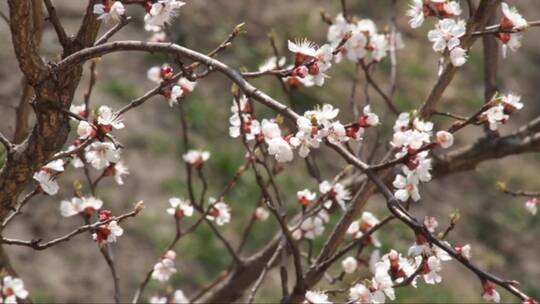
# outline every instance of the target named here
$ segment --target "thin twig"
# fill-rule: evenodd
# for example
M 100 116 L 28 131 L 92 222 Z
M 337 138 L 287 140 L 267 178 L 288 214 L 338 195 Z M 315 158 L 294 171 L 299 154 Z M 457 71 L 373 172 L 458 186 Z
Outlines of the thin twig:
M 62 25 L 57 14 L 56 15 L 56 10 L 54 6 L 51 1 L 52 0 L 44 0 L 45 5 L 47 9 L 49 15 L 48 19 L 52 24 L 54 28 L 60 43 L 64 48 L 68 48 L 71 43 L 71 41 L 68 37 L 63 26 Z
M 119 23 L 118 23 L 97 40 L 94 45 L 98 45 L 102 44 L 106 42 L 119 31 L 124 27 L 131 22 L 132 18 L 133 17 L 128 16 L 126 17 L 121 19 Z
M 127 218 L 136 216 L 140 211 L 140 209 L 136 207 L 133 211 L 130 212 L 117 217 L 113 217 L 107 220 L 97 222 L 93 224 L 89 224 L 81 226 L 69 233 L 63 236 L 59 237 L 47 242 L 43 243 L 41 239 L 35 239 L 28 241 L 13 239 L 2 237 L 0 240 L 1 244 L 24 246 L 29 247 L 36 250 L 43 250 L 61 243 L 69 241 L 73 237 L 88 231 L 93 231 L 99 227 L 99 226 L 104 225 L 112 221 L 116 221 L 120 223 Z

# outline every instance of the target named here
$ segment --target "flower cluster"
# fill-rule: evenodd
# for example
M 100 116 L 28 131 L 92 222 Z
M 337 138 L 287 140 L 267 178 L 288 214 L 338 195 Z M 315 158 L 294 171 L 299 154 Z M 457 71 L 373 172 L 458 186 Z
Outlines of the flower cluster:
M 129 174 L 128 168 L 120 159 L 120 151 L 113 142 L 104 142 L 106 136 L 111 136 L 109 133 L 116 129 L 123 129 L 125 126 L 122 118 L 109 107 L 104 105 L 99 107 L 94 113 L 94 120 L 83 120 L 89 116 L 85 105 L 72 105 L 70 111 L 84 119 L 79 122 L 77 129 L 78 138 L 68 150 L 75 151 L 85 141 L 98 139 L 99 141 L 86 146 L 84 149 L 84 160 L 97 170 L 103 170 L 103 175 L 114 177 L 117 184 L 123 185 L 123 176 Z M 79 168 L 85 166 L 83 161 L 78 153 L 72 153 L 72 163 L 75 168 Z
M 0 288 L 1 292 L 0 303 L 16 303 L 20 300 L 24 300 L 28 297 L 29 293 L 25 288 L 22 279 L 18 278 L 14 278 L 10 276 L 4 276 L 0 282 Z
M 391 48 L 400 49 L 404 47 L 399 33 L 396 34 L 392 43 L 389 34 L 379 33 L 375 24 L 372 20 L 366 19 L 362 19 L 353 23 L 346 19 L 342 14 L 338 14 L 333 23 L 329 28 L 327 34 L 327 38 L 330 44 L 334 48 L 338 48 L 342 42 L 346 39 L 346 41 L 336 56 L 336 61 L 339 62 L 343 56 L 354 62 L 361 60 L 372 60 L 377 62 L 383 59 Z
M 112 21 L 119 22 L 123 17 L 125 13 L 125 9 L 121 1 L 103 0 L 101 4 L 95 4 L 93 8 L 93 13 L 99 16 L 97 18 L 106 22 Z
M 431 180 L 431 159 L 428 158 L 429 151 L 417 151 L 426 144 L 430 143 L 433 126 L 431 122 L 424 121 L 413 114 L 407 113 L 401 113 L 398 117 L 394 125 L 394 134 L 391 144 L 400 150 L 395 157 L 405 157 L 406 161 L 402 168 L 402 174 L 398 174 L 393 182 L 393 186 L 397 189 L 395 193 L 396 198 L 404 202 L 411 198 L 415 201 L 419 201 L 420 197 L 418 186 L 420 182 L 427 182 Z M 437 133 L 437 137 L 440 141 L 441 147 L 449 147 L 453 142 L 453 138 L 452 134 L 445 131 L 441 131 Z
M 93 239 L 100 245 L 107 243 L 111 243 L 116 242 L 117 238 L 123 235 L 123 230 L 118 224 L 117 220 L 112 220 L 105 224 L 99 226 L 93 234 Z M 113 218 L 112 212 L 108 210 L 102 210 L 98 212 L 99 218 L 101 222 L 109 220 Z
M 402 282 L 414 273 L 415 267 L 405 258 L 395 250 L 391 250 L 389 253 L 382 256 L 378 262 L 376 262 L 373 270 L 374 272 L 372 279 L 364 284 L 358 283 L 351 287 L 349 291 L 349 298 L 352 303 L 384 303 L 387 296 L 390 300 L 395 300 L 394 283 L 398 283 Z M 415 286 L 414 281 L 412 286 Z
M 462 11 L 458 1 L 440 0 L 413 0 L 410 5 L 407 15 L 411 18 L 409 22 L 412 28 L 418 28 L 423 24 L 425 17 L 434 16 L 441 18 L 435 26 L 435 29 L 428 31 L 428 38 L 433 44 L 433 50 L 441 54 L 444 58 L 448 58 L 453 66 L 461 66 L 467 62 L 467 51 L 461 45 L 460 39 L 466 34 L 466 23 L 462 20 L 452 18 L 460 15 Z
M 410 247 L 408 252 L 409 256 L 414 257 L 417 265 L 422 268 L 421 274 L 426 284 L 436 284 L 441 282 L 442 280 L 440 273 L 442 269 L 442 262 L 452 260 L 451 256 L 443 250 L 438 247 L 429 244 L 423 235 L 417 234 L 415 243 Z
M 501 3 L 502 9 L 502 16 L 500 22 L 500 31 L 497 35 L 502 44 L 502 51 L 503 57 L 507 57 L 508 49 L 515 51 L 521 47 L 522 43 L 522 35 L 521 31 L 525 30 L 528 26 L 528 23 L 517 10 L 515 7 L 511 7 L 506 3 Z M 512 31 L 517 31 L 513 34 Z
M 175 262 L 176 254 L 173 250 L 169 250 L 162 256 L 160 261 L 155 264 L 153 270 L 151 278 L 159 281 L 162 282 L 168 281 L 171 276 L 177 272 L 175 266 Z
M 171 107 L 178 103 L 179 98 L 186 96 L 192 92 L 196 86 L 196 82 L 191 81 L 184 77 L 180 77 L 176 82 L 169 83 L 162 88 L 162 94 L 165 98 Z M 174 69 L 168 64 L 164 64 L 161 66 L 155 66 L 150 68 L 147 72 L 147 78 L 152 81 L 158 84 L 162 84 L 165 81 L 171 81 L 174 75 Z
M 34 173 L 33 177 L 39 184 L 36 192 L 43 192 L 49 195 L 54 195 L 59 191 L 59 186 L 56 180 L 56 177 L 59 173 L 64 171 L 64 161 L 60 159 L 50 162 L 41 168 L 38 172 Z
M 520 96 L 510 93 L 506 95 L 495 96 L 490 104 L 492 106 L 480 115 L 480 120 L 488 123 L 490 129 L 494 131 L 497 130 L 498 126 L 506 123 L 512 113 L 522 109 L 524 105 L 520 102 L 521 98 Z
M 230 124 L 229 131 L 229 135 L 234 138 L 239 137 L 242 133 L 247 141 L 253 141 L 261 132 L 261 123 L 254 118 L 253 112 L 253 108 L 249 99 L 245 95 L 241 95 L 238 99 L 233 101 L 233 104 L 230 109 L 231 113 L 231 117 L 229 119 Z
M 310 87 L 316 85 L 321 87 L 328 76 L 324 73 L 330 69 L 334 55 L 333 53 L 333 49 L 328 43 L 320 47 L 308 40 L 304 39 L 304 40 L 293 42 L 288 40 L 288 48 L 295 56 L 295 63 L 291 75 L 294 78 L 305 86 Z
M 437 16 L 445 18 L 451 17 L 455 17 L 460 15 L 462 11 L 460 5 L 458 1 L 440 0 L 413 0 L 410 4 L 406 15 L 411 18 L 409 23 L 412 28 L 419 28 L 423 23 L 426 17 L 432 16 L 435 17 Z

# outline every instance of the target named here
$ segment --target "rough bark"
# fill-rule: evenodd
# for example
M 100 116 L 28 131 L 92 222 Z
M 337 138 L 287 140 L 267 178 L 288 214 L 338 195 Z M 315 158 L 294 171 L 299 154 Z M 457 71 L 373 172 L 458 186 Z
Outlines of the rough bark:
M 53 74 L 49 73 L 48 65 L 41 59 L 34 29 L 39 27 L 31 16 L 42 9 L 40 1 L 22 0 L 9 0 L 11 34 L 12 42 L 20 68 L 28 83 L 34 91 L 34 95 L 31 99 L 31 104 L 36 116 L 36 122 L 27 138 L 14 148 L 13 153 L 9 154 L 5 163 L 0 172 L 0 221 L 4 219 L 16 204 L 19 194 L 32 179 L 32 175 L 49 160 L 52 155 L 60 150 L 66 142 L 70 129 L 69 118 L 57 109 L 61 108 L 68 109 L 71 103 L 82 74 L 82 63 L 74 65 L 66 69 Z M 92 45 L 96 38 L 99 27 L 99 23 L 90 10 L 94 1 L 90 1 L 84 23 L 75 39 L 77 43 L 64 50 L 63 57 L 81 49 Z M 2 251 L 0 255 L 0 269 L 11 270 L 6 254 Z

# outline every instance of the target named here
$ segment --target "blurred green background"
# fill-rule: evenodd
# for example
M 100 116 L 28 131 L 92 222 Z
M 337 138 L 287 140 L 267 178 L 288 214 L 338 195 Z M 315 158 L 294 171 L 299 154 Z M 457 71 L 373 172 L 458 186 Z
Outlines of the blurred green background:
M 540 220 L 524 211 L 524 200 L 501 195 L 495 188 L 496 181 L 505 181 L 512 188 L 539 190 L 538 168 L 540 157 L 530 154 L 482 164 L 477 170 L 446 177 L 421 186 L 422 201 L 412 207 L 418 218 L 428 215 L 437 216 L 442 227 L 446 227 L 451 212 L 457 209 L 462 213 L 461 221 L 448 238 L 452 244 L 472 244 L 474 263 L 504 277 L 520 281 L 524 290 L 536 298 L 540 298 L 540 263 L 538 263 Z M 136 200 L 144 199 L 147 207 L 138 218 L 124 222 L 125 234 L 113 248 L 121 279 L 121 297 L 127 300 L 173 236 L 175 222 L 165 213 L 169 196 L 187 197 L 179 107 L 170 108 L 162 97 L 156 97 L 138 109 L 128 112 L 125 118 L 126 129 L 115 132 L 125 147 L 123 157 L 132 172 L 120 189 L 112 180 L 105 180 L 98 192 L 107 207 L 118 213 L 129 209 Z M 320 9 L 334 15 L 340 11 L 339 1 L 323 0 L 228 0 L 200 1 L 191 0 L 182 10 L 171 29 L 175 42 L 205 53 L 219 44 L 238 23 L 245 22 L 247 33 L 238 38 L 219 58 L 230 65 L 254 70 L 273 53 L 267 35 L 274 31 L 280 52 L 292 60 L 286 49 L 286 39 L 306 37 L 321 44 L 325 42 L 327 27 L 320 19 Z M 12 260 L 36 302 L 53 301 L 109 302 L 112 298 L 112 282 L 106 265 L 89 236 L 82 235 L 67 243 L 39 253 L 25 248 L 7 248 Z M 182 101 L 191 129 L 191 148 L 208 150 L 213 154 L 203 170 L 209 181 L 209 196 L 218 195 L 244 161 L 244 151 L 240 141 L 228 137 L 228 119 L 231 102 L 230 81 L 218 74 L 213 74 L 199 82 L 195 92 Z M 401 111 L 409 111 L 422 104 L 436 78 L 438 60 L 425 36 L 434 23 L 429 21 L 419 30 L 410 30 L 405 15 L 406 1 L 398 1 L 398 23 L 406 48 L 398 53 L 398 90 L 393 98 Z M 231 259 L 209 228 L 202 225 L 194 234 L 180 241 L 176 248 L 178 273 L 166 284 L 151 283 L 145 294 L 146 298 L 170 288 L 184 290 L 189 297 L 230 265 Z M 167 61 L 166 55 L 132 53 L 107 55 L 98 65 L 99 78 L 93 97 L 93 105 L 106 104 L 118 109 L 153 86 L 146 78 L 146 69 Z M 526 108 L 500 129 L 506 134 L 540 113 L 536 85 L 540 79 L 540 34 L 532 28 L 525 36 L 523 48 L 500 63 L 499 86 L 502 92 L 513 91 L 522 95 Z M 66 233 L 81 224 L 76 218 L 62 219 L 57 209 L 61 199 L 70 198 L 73 179 L 83 180 L 83 173 L 71 169 L 61 177 L 62 190 L 56 197 L 38 197 L 31 202 L 27 210 L 5 233 L 10 237 L 49 239 Z M 445 263 L 442 284 L 415 289 L 410 287 L 397 290 L 397 302 L 480 302 L 481 287 L 477 278 L 455 262 Z M 476 43 L 468 62 L 445 93 L 440 110 L 469 115 L 483 103 L 482 44 Z M 325 102 L 341 108 L 340 121 L 353 120 L 347 104 L 355 65 L 345 62 L 333 67 L 324 88 L 302 88 L 292 93 L 299 112 Z M 233 221 L 221 229 L 235 246 L 239 243 L 242 231 L 258 202 L 259 191 L 252 173 L 248 171 L 224 200 L 232 206 Z M 14 112 L 10 107 L 17 103 L 20 92 L 20 76 L 10 47 L 0 48 L 0 130 L 8 134 L 13 130 Z M 317 190 L 318 184 L 307 175 L 303 162 L 297 157 L 277 179 L 289 210 L 296 210 L 296 191 L 306 188 Z M 350 12 L 360 18 L 373 18 L 381 30 L 390 25 L 390 0 L 372 1 L 348 1 Z M 395 221 L 380 232 L 383 254 L 392 247 L 404 253 L 414 240 L 412 232 Z M 75 33 L 86 1 L 55 0 L 61 20 L 70 33 Z M 271 220 L 256 223 L 243 253 L 252 253 L 270 240 L 277 230 L 277 225 Z M 136 21 L 120 32 L 116 39 L 144 40 L 150 36 L 143 31 L 142 8 L 131 8 L 127 11 Z M 331 152 L 322 149 L 314 153 L 324 178 L 331 179 L 344 164 Z M 278 272 L 271 272 L 257 299 L 266 302 L 275 301 L 280 284 Z M 42 52 L 47 59 L 57 59 L 59 50 L 54 32 L 48 24 L 43 37 Z M 279 84 L 273 77 L 252 81 L 255 85 L 279 100 L 287 100 Z M 529 20 L 540 15 L 540 4 L 535 1 L 513 1 Z M 390 63 L 388 57 L 377 66 L 374 77 L 388 90 Z M 467 128 L 458 136 L 456 146 L 472 143 L 483 134 L 480 128 Z M 382 200 L 375 196 L 366 207 L 381 219 L 387 214 Z M 388 141 L 393 123 L 390 116 L 382 115 L 384 124 L 379 128 Z M 10 41 L 9 28 L 0 22 L 0 44 L 8 47 Z M 370 95 L 375 112 L 383 113 L 385 106 L 372 89 Z M 87 82 L 85 77 L 73 102 L 80 105 Z M 257 117 L 273 117 L 273 113 L 256 105 Z M 366 81 L 360 75 L 358 102 L 364 103 L 363 87 Z M 448 119 L 434 119 L 438 129 L 447 126 Z M 345 279 L 351 282 L 357 276 L 370 277 L 366 270 Z M 510 295 L 500 290 L 504 301 L 516 301 Z M 322 245 L 323 237 L 315 241 L 315 249 Z M 0 9 L 7 13 L 7 4 L 2 2 Z M 338 214 L 334 213 L 331 220 L 334 224 Z M 371 248 L 363 254 L 368 259 Z M 330 273 L 337 274 L 340 265 Z M 329 288 L 324 282 L 318 288 Z

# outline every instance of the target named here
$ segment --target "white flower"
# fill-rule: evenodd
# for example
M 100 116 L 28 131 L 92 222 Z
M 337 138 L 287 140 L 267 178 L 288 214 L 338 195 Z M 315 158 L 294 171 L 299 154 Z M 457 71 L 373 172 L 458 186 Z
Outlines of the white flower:
M 533 215 L 536 215 L 538 207 L 537 209 L 537 205 L 538 206 L 540 202 L 539 202 L 538 198 L 532 198 L 528 200 L 527 200 L 525 204 L 525 207 L 528 212 Z
M 167 214 L 173 215 L 178 218 L 181 218 L 185 216 L 190 218 L 193 214 L 194 209 L 190 202 L 179 198 L 174 197 L 169 199 L 169 202 L 171 207 L 166 210 Z
M 465 64 L 467 60 L 467 55 L 466 51 L 463 48 L 459 47 L 454 47 L 450 52 L 450 59 L 453 66 L 459 67 Z
M 168 90 L 165 91 L 165 94 L 164 94 L 167 100 L 170 107 L 174 107 L 173 106 L 178 103 L 178 99 L 184 95 L 184 91 L 180 86 L 176 85 L 174 86 Z
M 259 66 L 258 71 L 262 72 L 269 71 L 284 67 L 284 66 L 286 62 L 286 58 L 284 57 L 280 57 L 279 59 L 275 56 L 273 56 L 267 59 Z
M 346 56 L 349 60 L 353 61 L 357 61 L 364 58 L 368 52 L 366 48 L 368 42 L 368 38 L 364 32 L 362 32 L 355 27 L 353 29 L 351 37 L 347 41 L 344 46 Z
M 153 4 L 149 12 L 145 15 L 144 19 L 146 24 L 153 26 L 157 26 L 161 27 L 170 22 L 178 13 L 177 11 L 186 3 L 176 0 L 160 0 Z
M 500 296 L 492 282 L 484 282 L 483 285 L 483 292 L 482 296 L 484 300 L 491 301 L 495 303 L 499 303 L 500 301 Z
M 91 145 L 90 150 L 85 153 L 86 160 L 97 170 L 101 170 L 107 167 L 112 163 L 116 163 L 120 161 L 120 150 L 116 150 L 114 144 L 107 142 L 96 142 Z
M 167 297 L 152 296 L 149 301 L 150 304 L 167 304 Z
M 376 34 L 377 32 L 377 28 L 373 20 L 367 19 L 362 19 L 357 22 L 356 27 L 357 30 L 364 33 L 364 34 L 368 36 L 372 36 Z
M 304 158 L 308 156 L 311 150 L 311 148 L 319 148 L 320 142 L 321 141 L 318 137 L 314 137 L 311 133 L 307 133 L 300 131 L 295 134 L 295 139 L 293 139 L 291 143 L 296 143 L 294 148 L 298 148 L 298 152 L 300 156 Z
M 429 232 L 434 233 L 439 224 L 435 217 L 427 216 L 425 216 L 424 221 L 424 225 Z
M 123 120 L 120 116 L 115 114 L 110 107 L 106 106 L 101 106 L 98 110 L 98 114 L 97 121 L 98 125 L 108 128 L 120 129 L 124 128 Z
M 332 25 L 328 29 L 327 35 L 327 39 L 333 47 L 337 47 L 338 44 L 346 37 L 347 33 L 354 31 L 354 25 L 349 23 L 340 12 L 336 17 Z
M 362 284 L 358 283 L 349 289 L 349 298 L 352 303 L 364 304 L 368 304 L 375 303 L 370 290 L 364 285 Z
M 369 47 L 371 50 L 371 58 L 376 61 L 381 61 L 387 54 L 388 49 L 389 51 L 389 46 L 387 36 L 383 34 L 377 34 L 375 35 L 371 35 L 370 38 L 369 43 Z
M 96 211 L 102 208 L 103 204 L 103 201 L 94 197 L 87 197 L 89 198 L 84 197 L 80 198 L 74 197 L 69 201 L 65 200 L 61 201 L 60 208 L 61 215 L 65 217 L 70 217 L 78 214 L 83 213 L 87 215 L 92 215 Z
M 374 290 L 372 294 L 373 295 L 374 303 L 385 303 L 385 296 L 391 300 L 395 300 L 395 295 L 393 287 L 393 283 L 386 266 L 378 262 L 377 264 L 374 277 L 372 279 L 372 287 Z
M 77 130 L 77 134 L 80 139 L 85 139 L 91 137 L 93 137 L 96 133 L 96 131 L 93 125 L 87 122 L 88 121 L 81 120 L 78 125 Z
M 345 205 L 345 201 L 351 199 L 350 193 L 341 183 L 337 182 L 333 185 L 327 181 L 322 181 L 319 186 L 319 190 L 321 194 L 326 195 L 327 199 L 324 203 L 325 208 L 330 208 L 335 201 L 344 210 L 346 209 Z
M 332 120 L 336 118 L 339 112 L 339 109 L 334 109 L 333 105 L 328 104 L 324 104 L 320 110 L 310 111 L 307 112 L 303 115 L 309 118 L 313 116 L 319 124 L 323 125 L 324 126 L 328 126 L 331 124 Z
M 314 74 L 322 73 L 326 71 L 330 68 L 332 64 L 332 60 L 334 56 L 333 54 L 334 48 L 328 44 L 325 44 L 318 48 L 316 54 L 316 59 L 317 59 L 315 63 L 317 65 L 318 71 L 310 71 L 310 73 L 316 73 Z M 317 73 L 314 72 L 319 72 Z
M 168 281 L 170 277 L 177 272 L 175 265 L 174 260 L 164 257 L 157 263 L 154 266 L 152 274 L 152 279 L 162 282 Z
M 410 114 L 405 112 L 399 114 L 397 119 L 396 120 L 394 125 L 393 128 L 394 133 L 401 132 L 402 132 L 408 129 L 410 124 Z
M 62 159 L 58 159 L 47 163 L 44 167 L 43 165 L 42 170 L 47 169 L 45 170 L 50 170 L 58 172 L 63 172 L 64 170 L 64 162 Z
M 299 228 L 293 232 L 293 238 L 298 240 L 302 238 L 310 239 L 312 240 L 323 233 L 325 229 L 324 224 L 329 221 L 329 214 L 324 210 L 320 210 L 317 214 L 307 218 L 302 222 Z
M 358 267 L 358 263 L 357 259 L 351 256 L 349 256 L 343 260 L 341 264 L 344 272 L 348 274 L 350 274 L 354 272 L 357 268 Z
M 52 177 L 50 172 L 44 170 L 40 170 L 39 172 L 34 173 L 33 178 L 40 183 L 39 184 L 40 189 L 49 195 L 54 195 L 58 192 L 59 188 L 59 186 L 57 182 Z
M 407 258 L 403 257 L 400 253 L 393 249 L 389 253 L 385 254 L 380 260 L 379 262 L 376 262 L 373 268 L 375 274 L 378 271 L 385 273 L 391 274 L 396 283 L 400 283 L 411 276 L 417 269 L 418 267 L 410 262 Z M 416 276 L 411 283 L 412 287 L 416 287 Z
M 217 202 L 216 198 L 210 197 L 209 199 L 210 209 L 207 213 L 206 218 L 211 221 L 215 221 L 218 226 L 221 226 L 231 221 L 231 217 L 230 208 L 226 203 L 221 201 Z
M 517 111 L 522 109 L 524 105 L 520 102 L 521 98 L 521 96 L 510 93 L 502 96 L 501 99 L 504 105 L 505 110 L 510 113 Z
M 174 72 L 172 67 L 168 64 L 164 64 L 161 66 L 155 66 L 150 68 L 147 72 L 147 78 L 152 81 L 158 84 L 159 84 L 165 79 L 169 79 L 174 75 L 173 72 Z
M 456 252 L 463 256 L 464 258 L 469 259 L 471 258 L 471 247 L 469 244 L 465 244 L 467 245 L 457 246 L 455 248 Z
M 273 155 L 278 162 L 288 162 L 293 160 L 294 156 L 291 144 L 281 137 L 276 137 L 266 141 L 268 145 L 268 154 Z
M 513 52 L 517 51 L 522 46 L 522 42 L 523 36 L 521 33 L 510 33 L 512 34 L 506 33 L 509 35 L 501 35 L 501 40 L 503 43 L 502 50 L 502 54 L 503 58 L 506 58 L 508 54 L 508 49 L 509 49 Z
M 272 121 L 265 119 L 263 119 L 261 124 L 261 128 L 262 134 L 263 134 L 266 141 L 268 141 L 274 138 L 281 137 L 281 131 L 278 124 Z
M 70 217 L 79 213 L 82 212 L 82 199 L 77 197 L 72 197 L 71 201 L 65 200 L 61 201 L 60 208 L 61 215 L 64 217 Z
M 423 277 L 426 284 L 436 284 L 441 282 L 442 278 L 439 273 L 442 270 L 441 261 L 440 259 L 434 256 L 430 256 L 427 261 L 426 264 L 426 269 L 424 272 Z
M 123 233 L 123 229 L 118 225 L 117 221 L 112 221 L 108 224 L 108 228 L 110 231 L 110 233 L 107 239 L 107 242 L 112 243 L 112 242 L 116 242 L 118 236 L 119 238 Z
M 100 244 L 104 242 L 111 243 L 116 242 L 117 238 L 123 235 L 123 229 L 119 226 L 117 221 L 112 221 L 108 223 L 100 226 L 99 226 L 95 233 L 92 234 L 94 240 Z M 102 219 L 100 214 L 100 220 L 105 220 Z
M 520 30 L 521 30 L 527 27 L 528 25 L 527 21 L 523 18 L 523 16 L 519 13 L 515 7 L 510 7 L 507 3 L 503 2 L 504 3 L 501 3 L 502 8 L 502 12 L 504 17 L 503 21 L 501 23 L 501 27 L 505 28 L 505 29 L 509 27 L 510 29 L 513 28 Z
M 305 299 L 304 303 L 307 304 L 332 304 L 332 302 L 328 300 L 328 295 L 320 291 L 314 291 L 308 290 L 305 295 Z
M 329 128 L 328 127 L 328 131 L 327 138 L 329 142 L 335 144 L 339 144 L 345 142 L 350 138 L 347 137 L 347 133 L 345 127 L 339 122 L 333 122 Z
M 24 287 L 24 283 L 22 279 L 18 278 L 14 278 L 10 276 L 5 276 L 2 281 L 2 289 L 3 303 L 18 303 L 17 299 L 23 299 L 23 300 L 27 298 L 29 293 Z
M 70 107 L 70 112 L 75 114 L 79 116 L 84 118 L 86 115 L 86 105 L 84 104 L 78 105 L 72 104 Z M 70 117 L 73 119 L 76 119 L 72 117 Z
M 396 121 L 394 125 L 394 135 L 391 144 L 396 147 L 417 150 L 425 143 L 429 143 L 433 127 L 433 123 L 424 121 L 416 117 L 411 123 L 410 115 L 407 113 L 401 113 Z
M 297 194 L 297 198 L 300 204 L 304 206 L 306 206 L 310 204 L 316 197 L 316 193 L 314 192 L 312 192 L 308 189 L 303 189 L 305 190 L 298 191 Z
M 229 128 L 229 135 L 234 138 L 239 137 L 243 132 L 247 141 L 251 141 L 255 139 L 257 135 L 261 133 L 261 126 L 259 122 L 251 117 L 251 115 L 242 113 L 241 114 L 235 113 L 230 117 L 229 121 L 231 125 Z M 240 119 L 240 115 L 242 115 L 242 119 Z M 241 126 L 243 120 L 244 125 Z
M 412 0 L 412 1 L 409 5 L 409 9 L 407 10 L 406 15 L 411 18 L 409 21 L 409 25 L 413 28 L 417 28 L 421 26 L 423 23 L 425 18 L 424 13 L 424 5 L 423 0 Z
M 410 197 L 415 201 L 420 200 L 420 195 L 418 189 L 418 181 L 416 178 L 409 176 L 406 177 L 400 174 L 398 174 L 393 182 L 393 186 L 397 189 L 394 194 L 397 199 L 405 203 Z
M 372 127 L 378 125 L 380 122 L 378 115 L 372 112 L 371 109 L 370 105 L 366 105 L 363 110 L 363 115 L 358 119 L 358 123 L 359 123 L 361 127 Z
M 433 49 L 437 52 L 442 52 L 446 49 L 451 50 L 460 45 L 460 41 L 459 38 L 465 35 L 466 30 L 464 20 L 460 20 L 456 22 L 454 19 L 444 19 L 439 21 L 436 25 L 435 29 L 428 32 L 428 37 L 429 41 L 433 42 Z
M 184 77 L 182 77 L 178 80 L 178 84 L 182 90 L 184 95 L 193 92 L 198 82 L 192 81 Z
M 190 303 L 189 299 L 187 298 L 182 290 L 176 290 L 174 293 L 174 303 L 177 304 L 186 304 Z
M 509 117 L 508 115 L 504 113 L 504 106 L 500 104 L 499 104 L 492 107 L 487 110 L 482 114 L 487 120 L 489 124 L 489 128 L 494 131 L 497 130 L 498 125 L 506 122 Z
M 187 163 L 197 168 L 200 168 L 210 157 L 210 152 L 206 151 L 198 150 L 189 150 L 188 152 L 183 155 L 183 160 Z
M 120 162 L 115 163 L 114 166 L 110 167 L 113 172 L 112 173 L 116 182 L 119 186 L 124 184 L 123 179 L 123 175 L 130 175 L 129 170 L 127 166 L 125 165 L 123 161 L 118 161 Z
M 446 131 L 438 131 L 436 134 L 436 140 L 439 145 L 443 148 L 448 148 L 452 146 L 454 142 L 454 138 L 452 134 Z
M 446 14 L 454 16 L 459 16 L 460 14 L 461 16 L 462 10 L 458 1 L 450 1 L 444 4 L 444 10 Z
M 370 229 L 377 225 L 380 221 L 370 212 L 365 211 L 362 214 L 360 219 L 355 221 L 351 223 L 346 232 L 347 234 L 351 234 L 356 239 L 363 237 L 366 232 L 370 231 Z M 367 241 L 374 245 L 376 247 L 380 247 L 381 245 L 380 241 L 377 238 L 375 233 L 371 233 Z
M 299 54 L 304 56 L 315 57 L 317 54 L 317 45 L 314 43 L 306 39 L 302 39 L 304 40 L 299 40 L 295 42 L 293 42 L 289 40 L 288 43 L 288 48 L 291 52 L 296 54 L 296 55 L 298 59 Z M 297 63 L 302 63 L 305 59 L 305 58 L 299 62 L 297 60 Z
M 269 212 L 263 207 L 257 207 L 254 212 L 254 215 L 255 219 L 262 221 L 263 221 L 267 220 L 269 216 Z
M 103 20 L 107 22 L 111 20 L 118 22 L 120 21 L 122 17 L 125 13 L 125 9 L 123 5 L 120 1 L 116 1 L 110 5 L 110 7 L 102 4 L 95 4 L 93 8 L 93 13 L 97 15 L 98 15 L 98 19 Z

